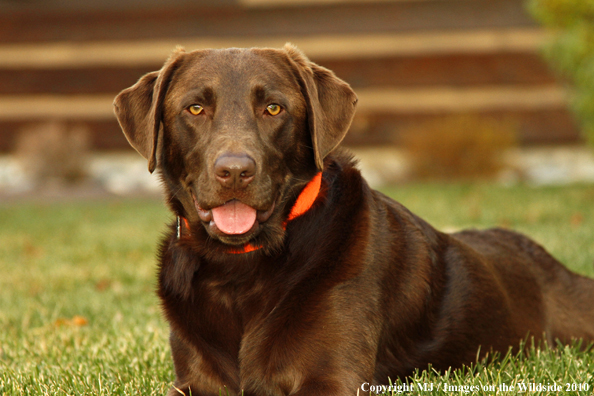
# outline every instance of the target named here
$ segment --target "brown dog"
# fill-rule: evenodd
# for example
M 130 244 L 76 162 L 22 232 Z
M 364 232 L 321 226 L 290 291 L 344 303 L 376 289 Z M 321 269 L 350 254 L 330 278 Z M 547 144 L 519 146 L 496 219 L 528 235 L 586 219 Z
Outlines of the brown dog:
M 506 230 L 466 231 L 450 235 L 439 232 L 393 200 L 369 188 L 349 156 L 335 150 L 347 132 L 358 100 L 349 86 L 328 70 L 311 62 L 292 46 L 281 49 L 245 49 L 176 51 L 160 71 L 147 74 L 115 99 L 115 110 L 123 130 L 131 145 L 149 161 L 149 171 L 158 169 L 167 192 L 169 205 L 178 218 L 160 249 L 159 293 L 171 330 L 171 345 L 177 379 L 174 386 L 188 395 L 217 395 L 226 388 L 231 394 L 333 396 L 355 395 L 363 383 L 388 384 L 388 378 L 403 377 L 430 364 L 438 370 L 473 362 L 478 351 L 506 351 L 529 335 L 567 341 L 575 336 L 594 341 L 594 281 L 572 273 L 529 238 Z

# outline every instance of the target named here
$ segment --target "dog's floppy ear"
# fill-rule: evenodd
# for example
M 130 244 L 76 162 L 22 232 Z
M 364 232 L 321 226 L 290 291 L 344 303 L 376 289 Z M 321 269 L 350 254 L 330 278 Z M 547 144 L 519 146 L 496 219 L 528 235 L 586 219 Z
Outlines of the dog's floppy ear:
M 124 90 L 114 99 L 114 110 L 120 125 L 128 141 L 142 156 L 148 160 L 148 168 L 151 173 L 155 170 L 157 163 L 157 156 L 162 116 L 163 102 L 173 73 L 179 64 L 183 54 L 184 49 L 178 48 L 164 65 L 160 71 L 152 72 L 145 75 L 133 86 Z
M 347 83 L 337 77 L 333 72 L 310 61 L 304 54 L 291 44 L 286 44 L 284 48 L 293 66 L 298 72 L 302 91 L 307 103 L 308 119 L 315 157 L 316 165 L 319 170 L 323 170 L 323 159 L 338 146 L 345 136 L 349 128 L 353 118 L 357 101 L 357 96 Z

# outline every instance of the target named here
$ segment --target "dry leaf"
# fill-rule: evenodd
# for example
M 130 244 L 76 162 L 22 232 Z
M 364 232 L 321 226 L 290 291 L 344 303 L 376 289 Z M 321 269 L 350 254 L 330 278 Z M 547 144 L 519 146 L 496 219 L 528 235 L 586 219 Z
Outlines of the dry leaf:
M 574 214 L 573 214 L 570 221 L 572 226 L 577 227 L 581 225 L 583 223 L 584 217 L 582 213 L 576 213 Z
M 73 325 L 78 326 L 84 326 L 88 324 L 88 320 L 85 318 L 81 316 L 76 315 L 71 320 Z
M 76 327 L 84 326 L 88 324 L 88 320 L 84 317 L 78 315 L 74 315 L 71 319 L 63 318 L 59 318 L 54 322 L 54 326 L 58 327 L 65 326 L 78 326 Z

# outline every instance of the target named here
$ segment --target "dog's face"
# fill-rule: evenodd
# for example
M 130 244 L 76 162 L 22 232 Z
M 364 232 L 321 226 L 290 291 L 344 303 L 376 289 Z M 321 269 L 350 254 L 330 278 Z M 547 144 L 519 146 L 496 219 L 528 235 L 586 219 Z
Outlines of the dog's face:
M 293 47 L 287 46 L 282 50 L 258 49 L 199 50 L 188 53 L 178 50 L 159 72 L 148 73 L 135 85 L 119 94 L 114 103 L 119 121 L 131 145 L 149 161 L 149 171 L 159 168 L 175 212 L 189 220 L 193 234 L 202 235 L 196 228 L 202 228 L 209 237 L 225 245 L 237 246 L 250 242 L 269 248 L 279 247 L 284 234 L 282 225 L 299 191 L 323 166 L 323 160 L 342 140 L 348 129 L 354 113 L 356 97 L 350 87 L 331 72 L 312 63 Z

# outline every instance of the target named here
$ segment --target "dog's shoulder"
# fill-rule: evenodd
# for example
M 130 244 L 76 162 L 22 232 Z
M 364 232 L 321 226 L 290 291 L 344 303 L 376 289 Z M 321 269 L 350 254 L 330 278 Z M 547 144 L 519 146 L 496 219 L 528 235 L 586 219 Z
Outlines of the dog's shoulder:
M 340 149 L 330 156 L 324 175 L 329 185 L 327 210 L 334 212 L 339 220 L 335 226 L 337 235 L 343 233 L 345 229 L 349 230 L 366 226 L 373 239 L 383 243 L 385 238 L 395 238 L 415 246 L 421 244 L 432 250 L 442 250 L 444 245 L 448 245 L 448 235 L 444 234 L 437 230 L 426 221 L 412 212 L 401 203 L 379 191 L 371 188 L 362 175 L 358 166 L 358 162 L 349 151 Z M 349 222 L 353 223 L 348 227 L 344 228 L 344 223 Z M 367 238 L 362 238 L 369 242 L 375 242 Z

